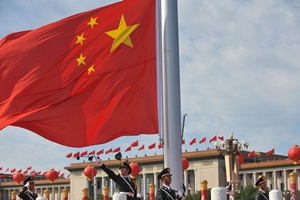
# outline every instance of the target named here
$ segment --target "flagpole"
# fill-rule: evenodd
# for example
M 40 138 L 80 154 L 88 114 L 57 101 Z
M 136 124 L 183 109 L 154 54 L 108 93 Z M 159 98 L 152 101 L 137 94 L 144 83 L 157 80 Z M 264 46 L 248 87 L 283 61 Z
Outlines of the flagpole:
M 172 180 L 171 187 L 177 190 L 181 189 L 183 184 L 182 171 L 182 163 L 181 126 L 181 114 L 180 91 L 180 81 L 179 60 L 178 27 L 177 0 L 161 0 L 162 46 L 162 92 L 162 109 L 163 113 L 162 117 L 164 142 L 164 167 L 170 167 L 172 175 Z

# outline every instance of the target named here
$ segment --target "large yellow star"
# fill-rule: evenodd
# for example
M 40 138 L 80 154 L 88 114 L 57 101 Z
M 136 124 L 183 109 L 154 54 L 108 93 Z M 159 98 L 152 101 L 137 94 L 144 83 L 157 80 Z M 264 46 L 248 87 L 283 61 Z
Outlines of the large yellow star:
M 79 43 L 82 45 L 84 40 L 87 39 L 83 37 L 84 33 L 83 32 L 81 36 L 77 36 L 77 39 L 76 44 L 80 44 Z
M 94 65 L 94 64 L 89 68 L 88 69 L 88 75 L 92 74 L 91 73 L 91 72 L 95 72 Z
M 91 17 L 90 22 L 88 22 L 88 25 L 90 25 L 92 29 L 94 26 L 94 25 L 98 25 L 97 20 L 96 22 L 97 18 L 98 17 L 94 18 Z
M 85 61 L 83 61 L 87 58 L 85 57 L 81 54 L 80 53 L 80 57 L 76 59 L 78 63 L 78 66 L 81 66 L 79 65 L 84 64 L 85 66 Z
M 106 34 L 110 36 L 115 39 L 114 40 L 110 51 L 111 52 L 118 47 L 122 43 L 131 47 L 133 47 L 131 40 L 130 35 L 140 24 L 136 24 L 131 26 L 127 26 L 126 23 L 124 16 L 122 14 L 120 21 L 118 29 L 106 32 Z

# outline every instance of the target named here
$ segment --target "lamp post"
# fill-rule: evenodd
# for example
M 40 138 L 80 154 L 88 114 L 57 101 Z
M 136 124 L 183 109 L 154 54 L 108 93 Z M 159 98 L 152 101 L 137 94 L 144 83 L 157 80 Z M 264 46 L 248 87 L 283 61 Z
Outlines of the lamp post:
M 237 184 L 239 181 L 239 168 L 238 155 L 239 155 L 241 151 L 246 151 L 248 148 L 249 144 L 246 140 L 241 143 L 236 139 L 233 138 L 233 132 L 230 132 L 230 139 L 226 139 L 226 141 L 222 141 L 221 143 L 216 142 L 214 145 L 218 152 L 222 155 L 224 155 L 225 161 L 226 172 L 226 176 L 227 182 L 229 182 L 232 188 L 230 189 L 232 190 L 227 193 L 230 195 L 230 199 L 235 200 L 235 188 Z

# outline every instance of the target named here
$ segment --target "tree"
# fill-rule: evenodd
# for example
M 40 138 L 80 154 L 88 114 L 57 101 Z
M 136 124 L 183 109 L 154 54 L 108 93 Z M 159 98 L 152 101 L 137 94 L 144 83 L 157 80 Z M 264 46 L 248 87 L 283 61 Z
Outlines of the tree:
M 252 186 L 253 185 L 249 185 L 247 186 L 243 189 L 239 192 L 241 193 L 236 193 L 236 200 L 255 200 L 255 197 L 258 191 L 258 189 L 257 188 Z

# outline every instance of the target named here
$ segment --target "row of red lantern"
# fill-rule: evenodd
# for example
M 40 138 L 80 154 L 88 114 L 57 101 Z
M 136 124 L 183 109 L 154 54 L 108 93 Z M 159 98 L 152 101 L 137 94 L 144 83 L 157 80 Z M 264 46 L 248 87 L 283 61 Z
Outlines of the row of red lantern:
M 50 179 L 50 183 L 52 183 L 57 179 L 59 174 L 58 173 L 56 170 L 52 169 L 51 169 L 44 174 L 44 175 L 49 181 Z M 12 179 L 18 183 L 16 184 L 19 184 L 25 180 L 25 176 L 24 174 L 20 172 L 15 172 L 17 173 L 13 174 L 12 178 L 14 178 Z

